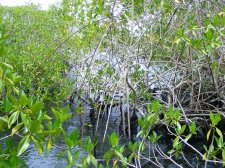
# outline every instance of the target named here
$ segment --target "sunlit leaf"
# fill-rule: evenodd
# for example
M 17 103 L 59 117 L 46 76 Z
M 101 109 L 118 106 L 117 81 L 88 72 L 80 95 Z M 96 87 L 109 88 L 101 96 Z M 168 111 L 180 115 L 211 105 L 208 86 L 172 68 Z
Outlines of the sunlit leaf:
M 221 137 L 220 138 L 224 139 L 223 138 L 223 135 L 221 131 L 217 128 L 216 129 L 217 134 Z
M 30 143 L 30 136 L 28 135 L 26 136 L 19 142 L 17 151 L 17 155 L 19 156 L 25 152 L 29 147 Z
M 214 113 L 210 113 L 210 119 L 212 123 L 212 125 L 213 127 L 217 125 L 221 120 L 221 117 L 219 113 L 213 114 Z
M 32 136 L 33 137 L 31 137 L 33 142 L 34 142 L 35 147 L 37 150 L 40 156 L 42 156 L 43 152 L 43 147 L 41 143 L 36 139 Z
M 2 66 L 7 69 L 13 70 L 13 68 L 10 64 L 4 63 L 0 63 L 1 65 Z
M 17 121 L 20 113 L 19 111 L 15 111 L 17 112 L 13 112 L 9 118 L 8 123 L 8 127 L 9 129 L 12 125 L 13 124 Z
M 207 133 L 207 142 L 209 139 L 209 137 L 211 133 L 211 128 Z
M 173 144 L 174 149 L 178 144 L 179 142 L 179 137 L 178 136 L 174 139 Z
M 46 153 L 50 153 L 49 152 L 52 147 L 53 143 L 52 138 L 48 138 L 46 145 Z
M 69 164 L 72 164 L 73 159 L 72 156 L 71 152 L 68 148 L 67 153 L 67 159 Z
M 114 131 L 109 137 L 109 141 L 112 147 L 115 147 L 118 143 L 119 139 L 116 133 Z
M 93 155 L 90 155 L 91 162 L 95 167 L 96 168 L 98 167 L 98 163 L 96 159 Z

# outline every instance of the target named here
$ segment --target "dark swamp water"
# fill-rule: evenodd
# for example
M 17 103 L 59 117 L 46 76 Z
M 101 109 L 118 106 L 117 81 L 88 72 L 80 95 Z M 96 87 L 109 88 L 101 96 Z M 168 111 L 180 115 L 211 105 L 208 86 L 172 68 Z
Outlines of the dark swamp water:
M 96 128 L 96 122 L 93 126 L 90 116 L 90 107 L 85 107 L 86 113 L 82 115 L 74 114 L 72 118 L 65 122 L 63 126 L 66 131 L 70 134 L 76 127 L 79 131 L 80 136 L 83 136 L 84 141 L 90 136 L 93 141 L 95 139 L 97 143 L 95 147 L 95 152 L 94 154 L 97 160 L 104 165 L 103 156 L 104 153 L 109 150 L 109 147 L 107 135 L 111 134 L 114 130 L 120 137 L 120 144 L 128 144 L 128 139 L 124 137 L 123 133 L 121 130 L 121 118 L 119 114 L 119 108 L 115 107 L 113 108 L 109 118 L 108 129 L 107 128 L 106 139 L 103 144 L 103 135 L 104 135 L 107 122 L 107 117 L 103 118 L 99 120 L 97 132 L 94 128 Z M 41 157 L 36 150 L 35 146 L 32 144 L 26 152 L 21 156 L 25 162 L 27 168 L 61 168 L 66 167 L 67 163 L 66 158 L 67 157 L 63 155 L 60 160 L 58 157 L 61 150 L 64 146 L 63 138 L 59 138 L 55 143 L 56 145 L 52 147 L 50 151 L 47 155 L 45 154 Z M 201 157 L 197 162 L 196 154 L 192 153 L 188 148 L 184 150 L 186 159 L 188 160 L 190 164 L 188 164 L 184 161 L 182 157 L 179 158 L 175 161 L 182 167 L 200 167 L 198 168 L 204 167 L 204 162 L 200 161 Z M 172 140 L 169 136 L 165 138 L 162 138 L 159 142 L 159 146 L 161 150 L 165 152 L 172 149 L 168 147 L 172 144 Z M 156 154 L 158 161 L 163 167 L 168 168 L 174 168 L 178 167 L 170 161 Z M 141 167 L 146 168 L 156 168 L 157 166 L 150 162 L 147 162 Z M 153 155 L 151 151 L 153 147 L 149 143 L 149 149 L 145 152 L 150 154 L 153 158 Z M 222 167 L 218 165 L 208 164 L 207 168 Z M 157 133 L 166 134 L 163 129 L 158 128 Z M 202 142 L 195 142 L 195 146 L 202 145 Z M 82 150 L 80 157 L 85 154 Z M 133 141 L 137 140 L 134 135 Z M 69 110 L 74 111 L 74 107 Z M 138 131 L 138 125 L 135 129 Z

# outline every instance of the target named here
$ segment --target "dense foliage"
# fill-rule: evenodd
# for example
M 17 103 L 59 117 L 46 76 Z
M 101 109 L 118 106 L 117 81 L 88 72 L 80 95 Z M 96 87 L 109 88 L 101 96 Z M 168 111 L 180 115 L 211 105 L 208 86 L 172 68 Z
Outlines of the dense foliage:
M 66 22 L 53 10 L 46 11 L 40 10 L 36 6 L 22 7 L 18 7 L 14 8 L 6 7 L 1 7 L 1 16 L 5 29 L 4 30 L 8 37 L 6 40 L 6 53 L 2 57 L 2 61 L 8 62 L 9 64 L 13 65 L 17 73 L 23 74 L 23 81 L 27 84 L 23 86 L 23 90 L 31 94 L 35 94 L 38 89 L 42 92 L 48 92 L 52 88 L 58 88 L 58 92 L 59 91 L 65 80 L 61 78 L 65 72 L 67 68 L 65 63 L 68 58 L 68 54 L 66 52 L 66 46 L 62 49 L 54 51 L 60 44 L 66 35 Z M 64 84 L 64 88 L 66 87 Z
M 14 167 L 23 166 L 23 161 L 19 158 L 29 147 L 32 142 L 41 156 L 45 150 L 48 153 L 57 138 L 63 135 L 66 147 L 61 151 L 67 155 L 68 166 L 87 167 L 91 165 L 95 167 L 103 167 L 100 163 L 109 167 L 141 167 L 147 163 L 160 167 L 164 166 L 159 162 L 155 153 L 179 167 L 183 165 L 193 167 L 185 155 L 186 148 L 196 154 L 196 164 L 203 163 L 206 168 L 209 163 L 225 165 L 224 121 L 225 99 L 225 66 L 224 47 L 225 5 L 223 1 L 165 0 L 131 0 L 106 1 L 102 0 L 84 1 L 63 0 L 59 6 L 52 6 L 47 12 L 33 5 L 21 7 L 0 7 L 0 99 L 1 103 L 0 112 L 0 167 Z M 64 130 L 63 125 L 73 114 L 62 103 L 71 92 L 76 90 L 77 96 L 96 109 L 96 113 L 101 110 L 89 93 L 96 93 L 100 90 L 114 95 L 118 90 L 124 90 L 126 99 L 127 112 L 122 112 L 124 135 L 131 139 L 129 143 L 122 145 L 119 140 L 119 136 L 114 132 L 108 138 L 110 149 L 103 155 L 104 163 L 95 158 L 93 151 L 97 142 L 93 142 L 90 137 L 84 142 L 77 129 L 69 134 Z M 137 120 L 139 126 L 136 141 L 132 143 L 131 126 L 131 111 L 135 111 L 139 116 Z M 162 151 L 158 144 L 158 140 L 169 135 L 173 143 L 168 144 L 170 151 Z M 196 147 L 194 143 L 200 136 L 203 145 Z M 82 103 L 74 110 L 82 115 Z M 113 107 L 113 100 L 109 98 L 104 101 L 109 105 Z M 157 128 L 163 128 L 167 131 L 163 135 Z M 148 152 L 150 148 L 153 152 L 153 159 Z M 104 139 L 108 133 L 106 124 Z M 180 156 L 183 163 L 176 162 Z M 19 143 L 15 144 L 15 138 L 19 138 Z M 85 155 L 80 155 L 81 151 L 85 151 Z

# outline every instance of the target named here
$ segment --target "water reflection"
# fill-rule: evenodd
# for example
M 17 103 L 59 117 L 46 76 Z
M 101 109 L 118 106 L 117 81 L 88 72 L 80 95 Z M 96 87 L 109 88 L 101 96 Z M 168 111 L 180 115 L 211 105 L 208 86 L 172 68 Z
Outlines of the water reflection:
M 25 161 L 27 167 L 30 168 L 48 168 L 46 167 L 53 168 L 60 168 L 65 167 L 66 163 L 66 159 L 62 159 L 58 160 L 57 157 L 57 156 L 60 152 L 59 148 L 55 147 L 52 147 L 52 148 L 48 154 L 43 154 L 42 158 L 41 156 L 40 156 L 35 148 L 36 147 L 32 144 L 22 157 Z

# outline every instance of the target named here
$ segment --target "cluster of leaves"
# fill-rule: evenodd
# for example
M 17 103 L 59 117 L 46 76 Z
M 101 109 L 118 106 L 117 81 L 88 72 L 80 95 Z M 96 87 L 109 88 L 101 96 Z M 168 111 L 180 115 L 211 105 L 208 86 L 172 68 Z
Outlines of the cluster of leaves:
M 66 108 L 59 110 L 52 109 L 55 119 L 53 123 L 52 119 L 43 109 L 45 97 L 33 98 L 35 97 L 29 97 L 21 90 L 19 90 L 17 86 L 22 82 L 21 77 L 17 75 L 14 71 L 12 66 L 5 63 L 1 63 L 0 71 L 1 89 L 0 95 L 1 95 L 0 122 L 0 131 L 6 135 L 1 137 L 0 141 L 7 142 L 7 146 L 6 150 L 1 150 L 0 157 L 0 161 L 3 166 L 10 167 L 10 166 L 15 167 L 17 166 L 13 164 L 19 163 L 17 158 L 22 154 L 28 149 L 31 142 L 32 141 L 40 155 L 42 155 L 44 147 L 43 148 L 44 143 L 47 139 L 46 151 L 48 152 L 52 146 L 54 137 L 58 137 L 62 130 L 62 123 L 66 121 L 72 115 L 68 113 L 68 108 Z M 20 140 L 18 144 L 9 143 L 16 138 L 15 135 L 17 135 Z M 4 140 L 7 139 L 7 141 Z
M 34 144 L 39 154 L 42 155 L 44 151 L 44 145 L 46 144 L 45 148 L 47 153 L 48 153 L 54 143 L 55 137 L 59 136 L 63 130 L 62 125 L 67 119 L 71 117 L 71 113 L 68 113 L 68 108 L 58 108 L 56 105 L 55 108 L 47 112 L 54 116 L 54 121 L 45 110 L 45 105 L 47 98 L 47 94 L 42 94 L 40 93 L 36 95 L 25 93 L 22 89 L 29 87 L 29 84 L 23 76 L 19 75 L 16 71 L 20 72 L 18 67 L 15 69 L 14 67 L 7 63 L 1 61 L 0 66 L 0 131 L 2 136 L 0 138 L 1 145 L 0 148 L 0 167 L 13 167 L 24 166 L 24 164 L 20 157 L 29 147 L 32 142 Z M 10 59 L 5 57 L 7 51 L 6 49 L 10 50 L 11 48 L 6 46 L 8 40 L 7 35 L 4 30 L 4 25 L 3 27 L 1 23 L 0 30 L 1 58 L 5 58 L 5 61 Z M 17 66 L 19 67 L 19 62 L 16 62 Z
M 1 58 L 2 62 L 6 61 L 10 64 L 14 66 L 15 71 L 19 74 L 23 76 L 23 81 L 25 84 L 21 86 L 23 90 L 31 95 L 48 93 L 50 91 L 56 94 L 66 92 L 65 77 L 62 81 L 62 77 L 65 76 L 68 66 L 67 61 L 69 57 L 66 51 L 67 46 L 59 51 L 54 51 L 60 44 L 64 39 L 67 34 L 66 30 L 68 25 L 59 15 L 57 15 L 54 9 L 46 11 L 44 10 L 40 10 L 37 6 L 31 5 L 30 6 L 14 7 L 0 7 L 0 17 L 2 18 L 2 22 L 5 26 L 5 34 L 7 35 L 7 39 L 5 41 L 5 45 L 8 45 L 6 52 Z

